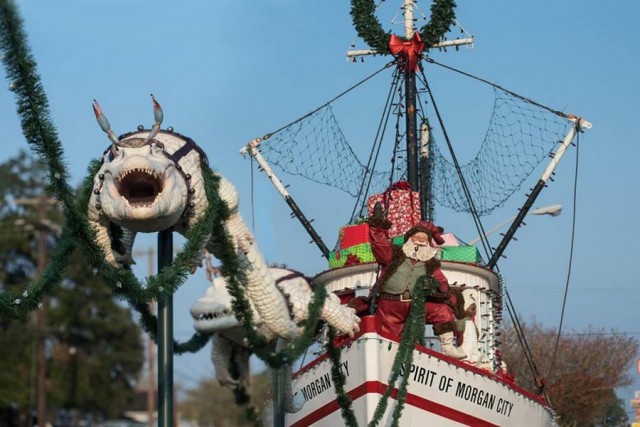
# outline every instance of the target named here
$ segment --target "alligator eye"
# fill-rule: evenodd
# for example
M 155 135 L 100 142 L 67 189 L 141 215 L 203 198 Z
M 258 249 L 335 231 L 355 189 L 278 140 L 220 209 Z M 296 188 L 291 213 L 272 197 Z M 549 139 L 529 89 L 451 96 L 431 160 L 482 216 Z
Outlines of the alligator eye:
M 112 145 L 109 151 L 108 158 L 109 161 L 113 161 L 113 160 L 117 154 L 118 148 L 113 145 Z

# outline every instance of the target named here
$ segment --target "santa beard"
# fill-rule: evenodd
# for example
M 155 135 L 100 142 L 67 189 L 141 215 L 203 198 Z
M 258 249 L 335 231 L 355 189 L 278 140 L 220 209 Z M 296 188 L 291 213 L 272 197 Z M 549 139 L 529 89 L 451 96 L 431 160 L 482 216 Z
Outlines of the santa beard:
M 409 239 L 402 247 L 403 253 L 409 258 L 413 260 L 424 262 L 430 260 L 439 256 L 439 250 L 430 246 L 427 244 L 413 242 Z

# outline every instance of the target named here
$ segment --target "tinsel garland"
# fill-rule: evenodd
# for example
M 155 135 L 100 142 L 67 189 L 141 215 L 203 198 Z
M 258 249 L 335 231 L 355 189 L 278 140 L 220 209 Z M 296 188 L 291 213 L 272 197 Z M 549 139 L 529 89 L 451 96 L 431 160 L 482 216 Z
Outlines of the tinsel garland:
M 74 190 L 67 184 L 68 174 L 62 158 L 63 150 L 50 116 L 48 101 L 36 69 L 36 63 L 27 44 L 22 21 L 13 0 L 0 0 L 0 50 L 10 88 L 16 95 L 16 105 L 24 136 L 30 147 L 48 167 L 49 189 L 63 206 L 65 223 L 57 250 L 52 256 L 52 261 L 47 267 L 42 277 L 28 285 L 23 293 L 0 292 L 0 316 L 15 318 L 20 318 L 39 306 L 45 294 L 50 293 L 54 285 L 60 282 L 63 271 L 70 261 L 72 252 L 75 245 L 74 238 L 77 232 L 76 225 L 79 219 L 79 214 L 74 208 Z
M 245 407 L 244 413 L 246 421 L 250 422 L 252 426 L 262 427 L 262 424 L 259 410 L 251 401 L 251 396 L 244 384 L 233 389 L 234 398 L 236 405 Z M 230 357 L 230 362 L 229 372 L 232 378 L 238 379 L 241 375 L 240 368 L 237 362 L 238 360 L 237 347 L 232 347 L 232 353 Z
M 46 268 L 42 277 L 38 280 L 32 282 L 20 293 L 8 291 L 4 291 L 0 292 L 0 318 L 4 317 L 9 318 L 24 318 L 27 313 L 41 306 L 43 298 L 52 291 L 54 286 L 62 280 L 62 274 L 64 269 L 68 264 L 75 246 L 75 241 L 71 236 L 68 228 L 64 228 L 59 241 L 56 252 L 52 255 L 51 262 Z
M 203 239 L 210 231 L 210 225 L 214 215 L 218 221 L 223 221 L 227 216 L 216 214 L 214 203 L 201 220 L 190 230 L 185 247 L 171 267 L 165 269 L 145 287 L 141 286 L 136 277 L 127 269 L 117 271 L 107 264 L 93 240 L 94 233 L 87 224 L 85 211 L 89 197 L 80 197 L 79 206 L 75 206 L 75 194 L 68 182 L 68 173 L 62 159 L 63 149 L 50 116 L 48 101 L 36 69 L 36 63 L 27 44 L 22 21 L 13 0 L 0 0 L 0 48 L 11 90 L 16 94 L 17 111 L 20 117 L 23 133 L 30 147 L 48 167 L 49 189 L 63 206 L 65 223 L 59 244 L 41 278 L 29 284 L 23 293 L 0 292 L 0 317 L 23 318 L 28 312 L 38 307 L 45 295 L 51 292 L 54 286 L 62 280 L 62 274 L 71 259 L 71 254 L 78 241 L 84 243 L 83 253 L 89 256 L 91 264 L 114 288 L 115 292 L 124 296 L 135 307 L 141 307 L 143 302 L 172 295 L 180 284 L 186 280 L 190 267 L 196 264 Z M 174 343 L 177 352 L 198 350 L 207 342 L 207 337 L 196 333 L 186 344 Z M 215 200 L 212 174 L 205 171 L 205 181 L 208 175 L 207 195 L 209 200 Z M 153 316 L 142 316 L 145 329 L 149 331 L 155 330 L 155 326 L 151 326 Z M 90 167 L 90 177 L 98 170 L 100 163 L 94 160 Z
M 390 32 L 385 32 L 375 14 L 376 5 L 373 0 L 351 0 L 351 13 L 353 24 L 359 36 L 372 48 L 379 54 L 389 54 L 388 44 L 390 36 Z M 454 10 L 456 5 L 454 0 L 434 0 L 431 6 L 431 12 L 430 21 L 421 28 L 419 32 L 426 49 L 433 47 L 443 36 L 449 29 L 455 19 L 455 12 Z
M 346 378 L 344 374 L 339 368 L 341 364 L 340 357 L 340 350 L 334 346 L 335 338 L 335 330 L 329 326 L 327 352 L 332 363 L 331 374 L 334 385 L 337 401 L 341 409 L 341 413 L 346 427 L 358 427 L 358 423 L 352 408 L 352 400 L 346 393 L 344 389 Z
M 156 335 L 156 318 L 148 309 L 148 302 L 154 299 L 161 299 L 172 295 L 185 280 L 199 260 L 202 243 L 212 233 L 223 240 L 222 270 L 234 300 L 234 308 L 257 355 L 272 367 L 276 368 L 292 363 L 312 341 L 326 296 L 325 287 L 317 287 L 309 304 L 309 316 L 302 326 L 305 331 L 280 352 L 274 353 L 265 339 L 257 334 L 253 327 L 251 309 L 237 278 L 239 264 L 223 223 L 229 217 L 228 207 L 218 196 L 217 190 L 219 179 L 207 168 L 202 169 L 209 206 L 205 214 L 187 233 L 185 246 L 171 265 L 166 267 L 156 276 L 148 278 L 143 286 L 129 268 L 115 269 L 107 263 L 102 252 L 95 243 L 95 233 L 88 224 L 86 214 L 93 178 L 100 166 L 100 161 L 92 161 L 76 206 L 74 192 L 68 184 L 68 174 L 62 158 L 63 150 L 50 117 L 48 102 L 36 70 L 36 64 L 27 45 L 22 23 L 13 0 L 0 0 L 0 45 L 11 88 L 17 95 L 17 111 L 20 116 L 24 135 L 30 146 L 48 166 L 50 189 L 63 207 L 65 220 L 61 242 L 41 279 L 29 285 L 22 294 L 0 292 L 0 316 L 22 317 L 29 311 L 38 307 L 44 297 L 62 278 L 62 273 L 67 266 L 73 246 L 79 246 L 94 269 L 113 289 L 114 293 L 121 295 L 140 313 L 143 328 L 152 335 Z M 205 335 L 195 334 L 186 344 L 173 343 L 177 351 L 194 351 L 203 347 L 207 340 Z
M 176 257 L 172 265 L 164 268 L 157 276 L 148 278 L 144 287 L 129 270 L 123 269 L 117 270 L 107 264 L 93 237 L 86 240 L 87 254 L 99 254 L 93 258 L 94 265 L 98 265 L 99 273 L 111 283 L 115 283 L 114 292 L 123 295 L 140 315 L 141 323 L 146 331 L 155 339 L 157 319 L 150 311 L 146 303 L 152 299 L 159 299 L 173 294 L 179 285 L 183 283 L 198 258 L 201 248 L 199 243 L 205 240 L 209 234 L 220 236 L 223 248 L 218 256 L 222 264 L 221 271 L 227 282 L 229 291 L 232 297 L 235 315 L 243 326 L 253 352 L 271 367 L 275 369 L 290 364 L 301 355 L 312 342 L 322 307 L 326 298 L 326 291 L 324 287 L 316 287 L 308 308 L 308 317 L 302 325 L 303 333 L 278 352 L 274 352 L 269 342 L 255 331 L 253 324 L 252 311 L 243 289 L 237 278 L 239 266 L 234 247 L 224 225 L 225 220 L 229 218 L 229 211 L 225 202 L 219 198 L 218 187 L 220 178 L 207 168 L 202 168 L 206 194 L 209 205 L 205 215 L 185 234 L 187 240 L 183 249 Z M 87 206 L 91 193 L 94 177 L 100 166 L 100 162 L 96 160 L 90 164 L 80 200 L 81 206 Z M 196 333 L 186 344 L 174 343 L 174 352 L 197 351 L 207 343 L 206 335 Z M 85 235 L 93 236 L 93 231 L 89 230 Z
M 425 297 L 421 279 L 418 279 L 418 284 L 414 287 L 412 304 L 391 370 L 387 387 L 376 407 L 373 417 L 368 426 L 373 427 L 378 425 L 387 408 L 389 398 L 399 377 L 403 367 L 411 366 L 413 359 L 413 353 L 415 344 L 425 345 L 425 310 Z M 343 373 L 337 368 L 340 364 L 340 351 L 334 347 L 334 336 L 330 330 L 327 348 L 328 354 L 332 362 L 332 375 L 338 402 L 341 408 L 343 419 L 347 427 L 357 427 L 357 422 L 351 406 L 351 400 L 345 393 L 344 386 L 346 379 Z M 408 375 L 404 375 L 399 385 L 396 397 L 397 403 L 392 414 L 392 426 L 397 427 L 399 422 L 406 398 L 408 381 Z M 432 276 L 424 278 L 432 283 L 436 280 Z
M 281 350 L 277 352 L 273 350 L 273 346 L 261 335 L 257 333 L 253 321 L 253 314 L 248 301 L 240 284 L 227 278 L 229 292 L 233 298 L 232 302 L 235 315 L 242 325 L 245 333 L 250 343 L 251 349 L 256 355 L 273 369 L 289 366 L 304 353 L 312 342 L 316 334 L 317 324 L 320 319 L 320 313 L 326 299 L 327 293 L 323 286 L 319 286 L 314 289 L 313 297 L 308 305 L 308 317 L 300 326 L 302 333 L 290 342 Z M 222 272 L 225 276 L 225 266 L 223 262 Z
M 149 309 L 148 302 L 165 298 L 172 295 L 188 277 L 192 268 L 199 261 L 202 248 L 202 242 L 207 240 L 216 223 L 225 237 L 224 242 L 230 244 L 226 231 L 222 225 L 229 215 L 227 206 L 218 196 L 219 178 L 208 168 L 203 168 L 202 172 L 205 186 L 206 198 L 209 204 L 203 216 L 186 234 L 186 243 L 171 265 L 164 267 L 157 276 L 148 277 L 144 286 L 129 269 L 115 269 L 107 263 L 101 251 L 95 243 L 94 231 L 88 228 L 80 237 L 86 247 L 84 252 L 97 271 L 112 287 L 114 292 L 124 297 L 140 315 L 140 320 L 144 330 L 155 340 L 157 333 L 157 319 Z M 207 344 L 208 338 L 205 334 L 195 333 L 190 340 L 184 343 L 174 342 L 174 353 L 180 353 L 197 351 Z M 79 205 L 87 207 L 93 184 L 93 178 L 100 167 L 101 161 L 95 160 L 90 163 L 89 172 L 84 182 L 79 199 Z

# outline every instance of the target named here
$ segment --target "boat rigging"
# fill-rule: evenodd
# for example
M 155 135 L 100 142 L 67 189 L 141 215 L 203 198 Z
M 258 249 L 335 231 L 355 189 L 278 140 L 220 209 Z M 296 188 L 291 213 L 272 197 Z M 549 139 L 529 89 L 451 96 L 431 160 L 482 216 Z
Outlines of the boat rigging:
M 366 0 L 354 0 L 351 7 L 355 27 L 373 49 L 350 51 L 347 56 L 355 59 L 358 55 L 391 53 L 395 59 L 373 74 L 308 114 L 247 144 L 241 151 L 257 161 L 331 265 L 339 251 L 330 251 L 274 172 L 271 164 L 287 173 L 342 190 L 357 199 L 348 224 L 361 223 L 371 212 L 371 198 L 377 194 L 392 194 L 393 184 L 406 179 L 409 193 L 420 193 L 419 219 L 433 222 L 435 201 L 454 210 L 471 213 L 481 239 L 487 262 L 479 258 L 442 264 L 447 278 L 454 287 L 456 279 L 465 281 L 458 290 L 480 307 L 479 336 L 464 350 L 477 355 L 477 361 L 488 360 L 494 373 L 500 372 L 502 360 L 499 354 L 498 326 L 501 320 L 502 296 L 506 296 L 506 305 L 515 325 L 519 323 L 497 266 L 498 261 L 576 135 L 592 125 L 584 119 L 552 109 L 485 80 L 435 61 L 428 53 L 432 48 L 473 44 L 473 36 L 454 41 L 444 40 L 443 35 L 455 19 L 452 1 L 436 0 L 432 6 L 432 20 L 419 31 L 415 31 L 414 0 L 403 0 L 404 38 L 382 32 L 368 8 L 373 2 Z M 443 68 L 491 87 L 494 93 L 494 105 L 489 126 L 476 158 L 465 164 L 459 163 L 422 63 Z M 339 126 L 333 107 L 341 98 L 372 78 L 392 67 L 392 81 L 366 164 L 361 162 Z M 339 295 L 345 301 L 376 286 L 376 264 L 351 253 L 342 268 L 326 271 L 316 277 L 315 284 Z M 550 162 L 495 251 L 488 244 L 480 217 L 491 212 L 518 190 L 523 182 L 548 155 Z M 398 378 L 399 363 L 408 363 L 424 351 L 418 348 L 407 353 L 404 334 L 397 347 L 391 341 L 388 348 L 398 350 L 387 382 L 386 390 L 375 409 L 372 419 L 379 421 L 393 386 L 398 380 L 398 396 L 407 393 L 407 380 Z M 545 394 L 544 383 L 527 349 L 526 340 L 520 337 L 541 394 Z M 320 410 L 313 407 L 295 419 L 294 425 L 307 425 Z M 377 167 L 378 160 L 386 155 L 391 157 L 391 169 Z M 443 138 L 450 162 L 436 143 L 436 133 Z M 464 423 L 472 422 L 461 413 L 447 418 Z M 336 390 L 344 394 L 345 377 L 336 380 Z M 353 362 L 360 356 L 343 348 L 341 352 Z M 404 396 L 391 416 L 397 423 Z M 366 328 L 363 336 L 380 333 L 376 326 Z M 390 152 L 382 153 L 384 141 L 392 140 Z M 467 386 L 458 378 L 458 390 L 463 396 Z M 418 405 L 420 409 L 443 416 L 443 412 Z M 298 380 L 314 376 L 304 368 Z M 487 396 L 479 404 L 494 409 Z M 339 365 L 340 356 L 334 352 L 334 367 Z M 380 366 L 391 367 L 390 361 L 379 360 Z M 549 425 L 545 414 L 539 421 L 541 425 Z M 488 391 L 492 383 L 485 381 L 481 387 Z M 396 129 L 393 136 L 386 135 L 390 127 Z M 443 396 L 445 407 L 453 403 Z M 341 404 L 343 415 L 350 410 Z M 485 414 L 479 417 L 484 420 L 493 419 Z M 373 347 L 363 352 L 379 352 Z M 317 396 L 308 391 L 309 400 Z M 340 250 L 344 244 L 341 230 Z

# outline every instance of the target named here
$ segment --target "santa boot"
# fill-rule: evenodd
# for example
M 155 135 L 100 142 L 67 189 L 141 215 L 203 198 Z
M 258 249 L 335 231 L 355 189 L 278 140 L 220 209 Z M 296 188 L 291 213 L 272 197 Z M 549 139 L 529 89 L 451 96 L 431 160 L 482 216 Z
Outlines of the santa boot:
M 439 335 L 438 336 L 441 346 L 441 353 L 445 355 L 459 360 L 467 357 L 464 351 L 454 345 L 454 336 L 453 332 L 446 332 Z

